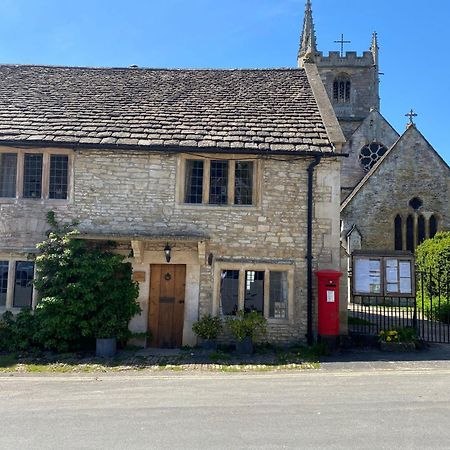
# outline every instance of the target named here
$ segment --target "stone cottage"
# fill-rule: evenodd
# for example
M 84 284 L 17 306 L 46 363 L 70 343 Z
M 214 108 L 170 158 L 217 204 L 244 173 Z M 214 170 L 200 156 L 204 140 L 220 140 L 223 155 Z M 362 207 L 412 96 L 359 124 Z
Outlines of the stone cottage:
M 315 333 L 316 312 L 313 271 L 319 269 L 340 269 L 340 167 L 344 138 L 316 67 L 264 70 L 161 70 L 133 68 L 110 69 L 2 65 L 0 75 L 0 312 L 36 305 L 37 297 L 32 287 L 34 268 L 29 256 L 47 232 L 46 213 L 51 210 L 63 221 L 78 220 L 83 239 L 116 241 L 131 262 L 140 288 L 139 301 L 143 311 L 130 325 L 135 332 L 152 331 L 153 345 L 167 347 L 197 344 L 191 325 L 205 313 L 229 315 L 240 309 L 260 311 L 268 320 L 268 340 L 283 343 L 312 339 Z M 341 310 L 342 331 L 345 332 L 345 304 Z

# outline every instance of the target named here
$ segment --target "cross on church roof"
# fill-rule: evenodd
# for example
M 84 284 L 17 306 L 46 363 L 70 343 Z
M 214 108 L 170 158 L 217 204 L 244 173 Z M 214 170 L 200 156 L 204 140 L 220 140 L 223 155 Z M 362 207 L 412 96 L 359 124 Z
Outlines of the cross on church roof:
M 418 116 L 419 115 L 415 113 L 413 109 L 412 109 L 406 114 L 405 115 L 407 118 L 408 116 L 410 121 L 408 125 L 415 125 L 414 120 L 414 118 Z
M 344 57 L 344 44 L 349 43 L 351 43 L 352 42 L 348 40 L 344 40 L 344 35 L 342 32 L 341 36 L 341 40 L 333 41 L 336 43 L 342 44 L 341 45 L 340 56 L 343 57 Z

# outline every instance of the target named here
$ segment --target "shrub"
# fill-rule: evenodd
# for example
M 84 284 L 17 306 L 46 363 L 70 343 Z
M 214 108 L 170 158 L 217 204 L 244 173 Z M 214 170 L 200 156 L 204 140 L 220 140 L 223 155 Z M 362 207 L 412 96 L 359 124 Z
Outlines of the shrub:
M 431 272 L 436 276 L 444 277 L 447 282 L 450 276 L 450 232 L 438 232 L 434 238 L 425 240 L 416 250 L 416 261 L 419 270 L 427 273 Z
M 233 337 L 240 341 L 244 340 L 247 337 L 251 338 L 252 340 L 257 337 L 266 333 L 267 321 L 261 314 L 256 311 L 252 311 L 247 313 L 241 310 L 236 313 L 236 316 L 231 316 L 226 318 L 227 325 Z
M 140 312 L 140 307 L 136 301 L 138 294 L 138 284 L 132 281 L 132 271 L 131 264 L 123 262 L 124 256 L 112 252 L 115 246 L 111 243 L 93 244 L 76 238 L 78 233 L 70 227 L 58 227 L 51 213 L 48 220 L 55 228 L 44 242 L 37 246 L 41 253 L 36 258 L 37 278 L 34 283 L 41 297 L 35 312 L 36 330 L 35 339 L 42 348 L 64 352 L 79 349 L 93 344 L 95 338 L 108 337 L 115 337 L 123 344 L 130 335 L 128 324 L 132 317 Z
M 222 328 L 222 320 L 218 317 L 213 317 L 209 314 L 204 316 L 198 321 L 193 324 L 192 328 L 195 334 L 201 338 L 207 340 L 212 340 L 216 339 Z
M 36 339 L 37 322 L 35 317 L 30 309 L 24 309 L 15 316 L 9 311 L 5 312 L 0 320 L 0 351 L 14 351 L 31 349 L 38 346 Z
M 440 321 L 446 323 L 450 323 L 450 232 L 439 232 L 433 239 L 429 239 L 423 242 L 416 250 L 416 260 L 419 271 L 418 276 L 417 306 L 421 310 L 423 309 L 427 318 Z

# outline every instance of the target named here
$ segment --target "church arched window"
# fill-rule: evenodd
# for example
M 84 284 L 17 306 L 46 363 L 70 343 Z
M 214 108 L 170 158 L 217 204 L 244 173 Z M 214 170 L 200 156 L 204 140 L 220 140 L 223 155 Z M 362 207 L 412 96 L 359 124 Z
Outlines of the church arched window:
M 435 215 L 432 215 L 429 220 L 429 237 L 432 238 L 436 235 L 437 231 L 437 219 Z
M 334 80 L 333 85 L 333 98 L 335 102 L 342 103 L 349 103 L 351 96 L 351 84 L 350 77 L 346 74 L 341 74 Z
M 414 219 L 413 215 L 409 214 L 407 218 L 406 225 L 406 242 L 407 250 L 411 252 L 414 252 L 415 247 L 414 242 Z
M 364 170 L 368 172 L 382 156 L 386 153 L 387 149 L 385 146 L 377 142 L 373 142 L 366 145 L 360 150 L 359 160 Z
M 403 240 L 402 235 L 403 237 L 402 226 L 402 218 L 400 215 L 396 215 L 394 223 L 395 229 L 394 236 L 395 234 L 395 250 L 403 250 Z
M 404 250 L 404 242 L 406 242 L 406 251 L 415 252 L 416 247 L 429 238 L 433 238 L 436 234 L 438 230 L 438 220 L 437 216 L 433 214 L 427 220 L 427 216 L 418 211 L 423 205 L 423 201 L 415 196 L 409 203 L 409 206 L 415 210 L 406 217 L 406 224 L 401 214 L 397 214 L 394 220 L 394 234 L 393 238 L 394 242 L 394 247 L 396 251 Z
M 420 245 L 426 238 L 425 219 L 423 215 L 419 215 L 418 220 L 418 228 L 417 235 L 418 245 Z

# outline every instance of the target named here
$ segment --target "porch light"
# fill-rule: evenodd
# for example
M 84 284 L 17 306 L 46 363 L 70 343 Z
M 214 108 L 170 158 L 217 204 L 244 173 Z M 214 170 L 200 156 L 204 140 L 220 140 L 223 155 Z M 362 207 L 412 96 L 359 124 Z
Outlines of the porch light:
M 168 243 L 167 243 L 165 247 L 164 246 L 164 251 L 166 262 L 169 263 L 171 259 L 171 248 Z

